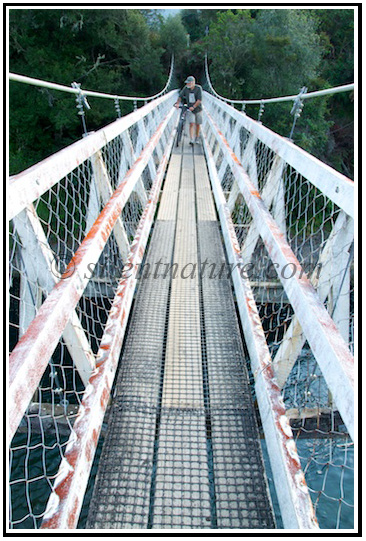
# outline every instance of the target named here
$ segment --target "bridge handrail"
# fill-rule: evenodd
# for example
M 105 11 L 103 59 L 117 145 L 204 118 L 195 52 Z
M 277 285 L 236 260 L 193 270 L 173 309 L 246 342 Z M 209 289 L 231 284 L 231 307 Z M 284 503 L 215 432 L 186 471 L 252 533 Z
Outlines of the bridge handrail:
M 51 409 L 51 418 L 55 420 L 58 408 L 63 410 L 62 418 L 67 420 L 67 440 L 61 442 L 62 435 L 56 434 L 61 461 L 58 473 L 51 475 L 44 469 L 42 479 L 46 479 L 52 496 L 45 492 L 45 510 L 38 514 L 37 520 L 42 519 L 51 527 L 76 528 L 118 361 L 120 351 L 137 282 L 136 275 L 143 258 L 175 134 L 178 112 L 173 106 L 175 95 L 173 91 L 71 146 L 71 156 L 67 160 L 67 148 L 12 179 L 10 191 L 15 205 L 17 194 L 22 199 L 15 212 L 11 225 L 10 278 L 11 298 L 18 308 L 13 314 L 11 325 L 17 328 L 17 341 L 9 357 L 9 422 L 7 434 L 11 444 L 11 455 L 19 448 L 18 437 L 35 408 L 43 431 L 43 406 Z M 60 381 L 58 373 L 64 375 L 63 359 L 68 355 L 72 363 L 73 379 Z M 65 247 L 71 250 L 72 258 L 64 272 L 58 271 Z M 49 384 L 52 402 L 42 400 L 45 377 Z M 22 523 L 28 516 L 11 517 L 12 526 Z M 75 392 L 77 406 L 69 408 L 68 397 Z M 75 488 L 71 491 L 62 489 L 71 482 Z M 94 324 L 102 332 L 97 341 Z M 31 482 L 31 474 L 25 474 L 24 483 Z M 29 516 L 34 519 L 33 509 L 30 503 Z M 31 195 L 22 196 L 30 185 Z M 93 328 L 88 327 L 88 317 L 93 321 Z M 21 481 L 15 477 L 12 487 Z
M 127 130 L 137 122 L 145 117 L 158 105 L 170 99 L 177 92 L 173 90 L 167 94 L 131 113 L 115 121 L 96 132 L 91 134 L 54 154 L 22 172 L 10 177 L 8 196 L 8 215 L 10 220 L 54 185 L 108 143 Z
M 343 419 L 352 438 L 354 429 L 354 390 L 353 357 L 344 339 L 335 325 L 330 315 L 324 307 L 309 280 L 303 274 L 301 265 L 262 199 L 257 187 L 253 183 L 245 169 L 246 163 L 241 163 L 221 131 L 216 119 L 211 116 L 216 104 L 222 112 L 227 113 L 238 121 L 238 126 L 244 126 L 287 163 L 291 165 L 309 181 L 322 190 L 323 194 L 351 216 L 353 216 L 353 207 L 354 183 L 314 158 L 291 143 L 278 136 L 257 122 L 240 113 L 233 108 L 206 93 L 205 100 L 212 110 L 208 112 L 206 104 L 206 114 L 211 131 L 216 134 L 218 146 L 230 164 L 238 190 L 243 196 L 255 224 L 257 231 L 260 235 L 271 259 L 275 263 L 276 271 L 321 369 L 327 381 Z M 285 278 L 280 271 L 289 262 L 297 272 L 289 279 Z M 330 182 L 337 178 L 335 186 Z M 289 153 L 283 150 L 290 149 Z M 349 200 L 343 201 L 347 196 Z
M 214 96 L 223 101 L 233 104 L 251 105 L 284 102 L 296 100 L 299 96 L 299 94 L 293 95 L 270 98 L 252 99 L 232 99 L 221 96 L 215 90 L 211 82 L 208 69 L 207 54 L 205 55 L 205 69 L 207 82 L 210 89 Z M 302 100 L 305 99 L 320 97 L 348 91 L 354 91 L 354 83 L 351 83 L 317 91 L 302 93 L 300 95 Z
M 276 383 L 272 360 L 261 323 L 252 289 L 249 280 L 241 271 L 244 267 L 240 247 L 226 199 L 222 189 L 214 158 L 207 140 L 205 131 L 203 131 L 203 142 L 214 196 L 228 258 L 234 269 L 232 277 L 242 324 L 254 376 L 257 400 L 270 459 L 274 458 L 275 462 L 272 466 L 273 475 L 281 510 L 281 515 L 285 528 L 317 529 L 317 523 L 304 476 L 297 454 L 291 428 L 286 417 L 286 411 L 279 388 Z
M 328 392 L 328 406 L 339 413 L 350 437 L 354 439 L 354 361 L 352 353 L 353 319 L 352 305 L 353 211 L 354 183 L 286 140 L 212 95 L 204 93 L 203 142 L 229 263 L 235 270 L 232 275 L 237 302 L 254 378 L 257 400 L 272 467 L 273 475 L 285 528 L 301 527 L 310 528 L 313 517 L 310 500 L 306 498 L 305 489 L 300 495 L 301 473 L 296 475 L 290 443 L 283 436 L 291 437 L 291 430 L 285 421 L 283 398 L 291 402 L 291 385 L 296 385 L 295 398 L 299 412 L 314 400 L 311 378 L 319 384 L 319 394 Z M 282 271 L 288 266 L 292 268 L 291 277 Z M 254 267 L 255 281 L 248 279 Z M 269 291 L 269 285 L 278 288 L 274 294 Z
M 10 438 L 16 429 L 45 369 L 47 364 L 70 317 L 90 278 L 87 274 L 87 266 L 92 261 L 97 261 L 120 214 L 149 160 L 166 126 L 176 110 L 172 107 L 163 123 L 159 126 L 155 134 L 147 144 L 114 193 L 75 254 L 64 274 L 68 276 L 71 267 L 75 271 L 66 281 L 62 279 L 52 290 L 28 328 L 11 353 L 9 363 L 11 405 L 10 406 Z M 42 193 L 64 177 L 66 173 L 72 171 L 75 166 L 79 165 L 99 149 L 105 136 L 104 145 L 129 125 L 149 112 L 153 108 L 172 98 L 174 91 L 123 119 L 118 120 L 96 134 L 98 143 L 97 148 L 89 143 L 87 138 L 73 146 L 72 167 L 69 163 L 66 169 L 58 168 L 64 155 L 62 151 L 22 174 L 11 185 L 11 200 L 13 204 L 15 195 L 20 195 L 24 185 L 24 180 L 33 180 L 32 188 L 37 184 L 37 178 L 44 179 L 41 185 Z M 25 207 L 34 200 L 34 190 L 29 198 L 23 197 L 18 210 Z M 54 325 L 47 329 L 47 325 L 54 320 Z M 43 171 L 43 177 L 37 176 L 39 170 Z M 46 172 L 50 171 L 48 183 Z M 25 372 L 29 376 L 24 378 Z M 85 152 L 77 154 L 81 150 Z
M 261 141 L 293 167 L 303 176 L 319 189 L 350 216 L 354 218 L 354 182 L 350 179 L 332 168 L 296 145 L 288 139 L 277 134 L 259 122 L 249 117 L 244 113 L 237 110 L 228 104 L 214 97 L 207 92 L 204 92 L 205 98 L 216 100 L 225 111 L 236 120 L 248 131 L 255 137 Z
M 93 459 L 107 406 L 106 396 L 110 393 L 118 364 L 121 347 L 136 284 L 135 275 L 143 257 L 154 216 L 163 180 L 174 138 L 174 130 L 170 135 L 165 152 L 158 170 L 156 178 L 151 191 L 149 201 L 145 209 L 126 264 L 129 272 L 120 282 L 109 315 L 105 330 L 96 358 L 96 368 L 91 377 L 85 391 L 78 416 L 73 427 L 73 438 L 71 438 L 61 463 L 47 507 L 41 529 L 53 529 L 76 528 L 79 514 L 93 463 Z M 169 114 L 170 118 L 176 112 L 172 110 Z M 65 478 L 64 471 L 70 472 Z
M 51 89 L 74 94 L 78 94 L 80 93 L 86 96 L 102 98 L 125 101 L 144 101 L 144 102 L 153 100 L 159 97 L 167 91 L 171 82 L 174 68 L 174 57 L 172 55 L 170 71 L 166 85 L 160 92 L 154 95 L 146 97 L 129 96 L 117 95 L 99 92 L 67 87 L 67 86 L 30 77 L 10 72 L 9 75 L 9 80 L 13 81 Z

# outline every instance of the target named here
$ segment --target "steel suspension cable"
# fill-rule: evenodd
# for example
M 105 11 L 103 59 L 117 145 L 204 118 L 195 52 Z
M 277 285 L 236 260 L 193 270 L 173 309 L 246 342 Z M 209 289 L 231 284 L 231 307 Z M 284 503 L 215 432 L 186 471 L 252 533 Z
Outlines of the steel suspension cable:
M 212 93 L 218 98 L 228 103 L 233 104 L 260 104 L 280 102 L 292 101 L 298 98 L 299 94 L 294 95 L 271 98 L 240 100 L 236 100 L 227 98 L 220 95 L 214 89 L 209 76 L 207 54 L 205 56 L 205 69 L 207 81 L 209 87 Z M 301 94 L 301 99 L 306 99 L 348 91 L 354 90 L 354 83 L 353 83 L 322 90 L 306 93 Z
M 145 97 L 127 96 L 123 96 L 114 94 L 110 94 L 67 87 L 63 85 L 13 73 L 9 72 L 9 80 L 29 84 L 35 86 L 43 87 L 70 93 L 75 94 L 79 94 L 81 93 L 86 96 L 98 97 L 103 98 L 116 100 L 137 101 L 150 101 L 159 97 L 166 92 L 171 82 L 174 68 L 174 56 L 172 56 L 169 76 L 166 85 L 160 92 L 152 96 Z

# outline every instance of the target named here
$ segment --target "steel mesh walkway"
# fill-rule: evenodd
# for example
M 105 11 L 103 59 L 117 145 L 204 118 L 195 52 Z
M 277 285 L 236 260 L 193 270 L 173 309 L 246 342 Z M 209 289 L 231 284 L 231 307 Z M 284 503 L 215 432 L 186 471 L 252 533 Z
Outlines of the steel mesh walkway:
M 199 146 L 194 151 L 186 146 L 172 156 L 158 214 L 145 263 L 141 270 L 138 290 L 124 347 L 104 444 L 88 518 L 87 528 L 117 529 L 122 528 L 275 528 L 262 457 L 258 431 L 243 350 L 219 228 L 213 204 L 205 162 Z

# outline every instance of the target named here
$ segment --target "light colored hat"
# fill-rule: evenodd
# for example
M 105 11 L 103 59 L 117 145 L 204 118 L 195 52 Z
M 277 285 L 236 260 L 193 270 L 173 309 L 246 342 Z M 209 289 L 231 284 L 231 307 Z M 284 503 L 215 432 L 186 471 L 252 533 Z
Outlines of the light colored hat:
M 186 83 L 195 82 L 195 78 L 192 76 L 188 76 L 185 82 Z

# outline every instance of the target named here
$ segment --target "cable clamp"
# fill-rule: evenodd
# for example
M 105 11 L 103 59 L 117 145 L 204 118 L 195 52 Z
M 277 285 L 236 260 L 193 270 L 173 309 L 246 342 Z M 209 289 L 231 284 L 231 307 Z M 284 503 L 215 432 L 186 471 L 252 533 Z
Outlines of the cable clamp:
M 74 82 L 71 84 L 72 88 L 79 90 L 76 99 L 77 104 L 77 108 L 79 109 L 78 113 L 79 115 L 83 115 L 85 114 L 84 109 L 84 107 L 89 110 L 91 109 L 86 96 L 81 89 L 81 84 L 79 83 Z

